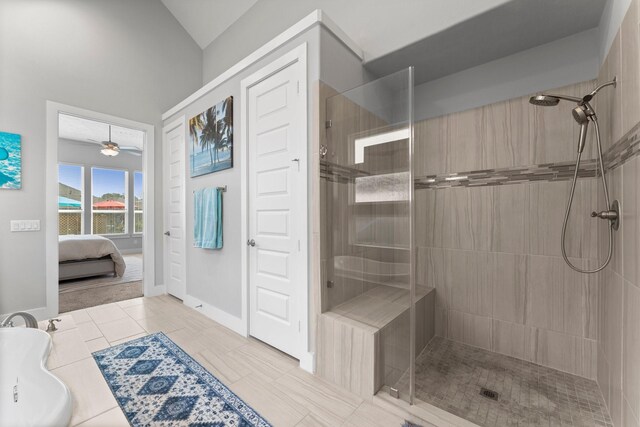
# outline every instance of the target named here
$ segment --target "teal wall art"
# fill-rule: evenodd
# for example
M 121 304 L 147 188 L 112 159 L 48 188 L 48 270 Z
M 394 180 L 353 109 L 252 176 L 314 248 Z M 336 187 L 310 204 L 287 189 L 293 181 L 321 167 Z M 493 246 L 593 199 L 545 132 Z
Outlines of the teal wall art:
M 11 133 L 0 132 L 0 189 L 21 189 L 21 139 L 20 135 Z

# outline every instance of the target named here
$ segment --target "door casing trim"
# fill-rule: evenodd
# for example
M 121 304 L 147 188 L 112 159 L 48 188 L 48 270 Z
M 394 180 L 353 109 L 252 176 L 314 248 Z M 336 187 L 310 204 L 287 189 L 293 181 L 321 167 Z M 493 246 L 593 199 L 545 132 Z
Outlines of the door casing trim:
M 145 296 L 151 296 L 163 293 L 162 285 L 156 287 L 155 278 L 155 236 L 154 203 L 155 199 L 154 172 L 154 126 L 152 125 L 48 100 L 46 104 L 46 147 L 45 170 L 45 239 L 46 261 L 45 265 L 46 277 L 45 285 L 46 293 L 46 306 L 33 310 L 37 318 L 42 319 L 54 317 L 59 314 L 58 281 L 59 276 L 58 263 L 59 256 L 58 233 L 58 211 L 57 206 L 58 200 L 58 113 L 65 113 L 89 119 L 135 129 L 145 132 L 145 138 L 143 147 L 144 197 L 144 208 L 143 219 L 146 231 L 142 236 L 143 248 L 143 290 Z

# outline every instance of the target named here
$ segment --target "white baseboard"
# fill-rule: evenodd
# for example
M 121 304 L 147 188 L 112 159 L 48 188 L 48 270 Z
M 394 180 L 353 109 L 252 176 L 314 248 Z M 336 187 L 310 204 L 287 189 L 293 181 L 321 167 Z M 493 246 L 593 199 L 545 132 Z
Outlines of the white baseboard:
M 183 301 L 184 304 L 203 314 L 209 318 L 239 334 L 246 337 L 248 332 L 246 322 L 242 319 L 232 315 L 212 305 L 206 303 L 192 296 L 186 295 Z
M 300 358 L 300 362 L 299 364 L 300 368 L 312 374 L 316 373 L 315 372 L 316 361 L 314 352 L 303 352 Z

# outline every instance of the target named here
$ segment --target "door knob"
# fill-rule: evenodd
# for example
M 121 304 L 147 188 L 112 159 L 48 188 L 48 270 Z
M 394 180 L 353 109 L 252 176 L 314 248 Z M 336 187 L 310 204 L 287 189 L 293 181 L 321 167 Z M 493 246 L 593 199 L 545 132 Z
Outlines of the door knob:
M 251 239 L 247 241 L 247 245 L 250 246 L 255 247 L 256 243 L 254 239 Z
M 170 236 L 170 231 L 167 231 L 163 233 L 165 234 L 163 235 Z

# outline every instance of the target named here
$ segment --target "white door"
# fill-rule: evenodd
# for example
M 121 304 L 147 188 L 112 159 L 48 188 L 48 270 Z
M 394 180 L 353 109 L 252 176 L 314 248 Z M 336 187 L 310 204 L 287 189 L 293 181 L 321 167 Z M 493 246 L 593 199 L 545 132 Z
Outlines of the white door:
M 250 335 L 267 343 L 295 357 L 300 357 L 300 314 L 298 310 L 298 299 L 307 281 L 302 266 L 307 260 L 302 258 L 300 249 L 300 228 L 298 221 L 301 215 L 307 215 L 298 202 L 306 193 L 301 187 L 306 185 L 306 178 L 302 172 L 300 162 L 301 144 L 306 144 L 306 130 L 300 122 L 301 97 L 297 78 L 301 64 L 295 62 L 248 89 L 248 132 L 249 190 L 249 263 Z
M 164 277 L 167 293 L 184 300 L 185 292 L 185 192 L 185 128 L 184 119 L 180 119 L 163 129 L 164 161 L 164 222 L 165 226 L 164 239 Z

